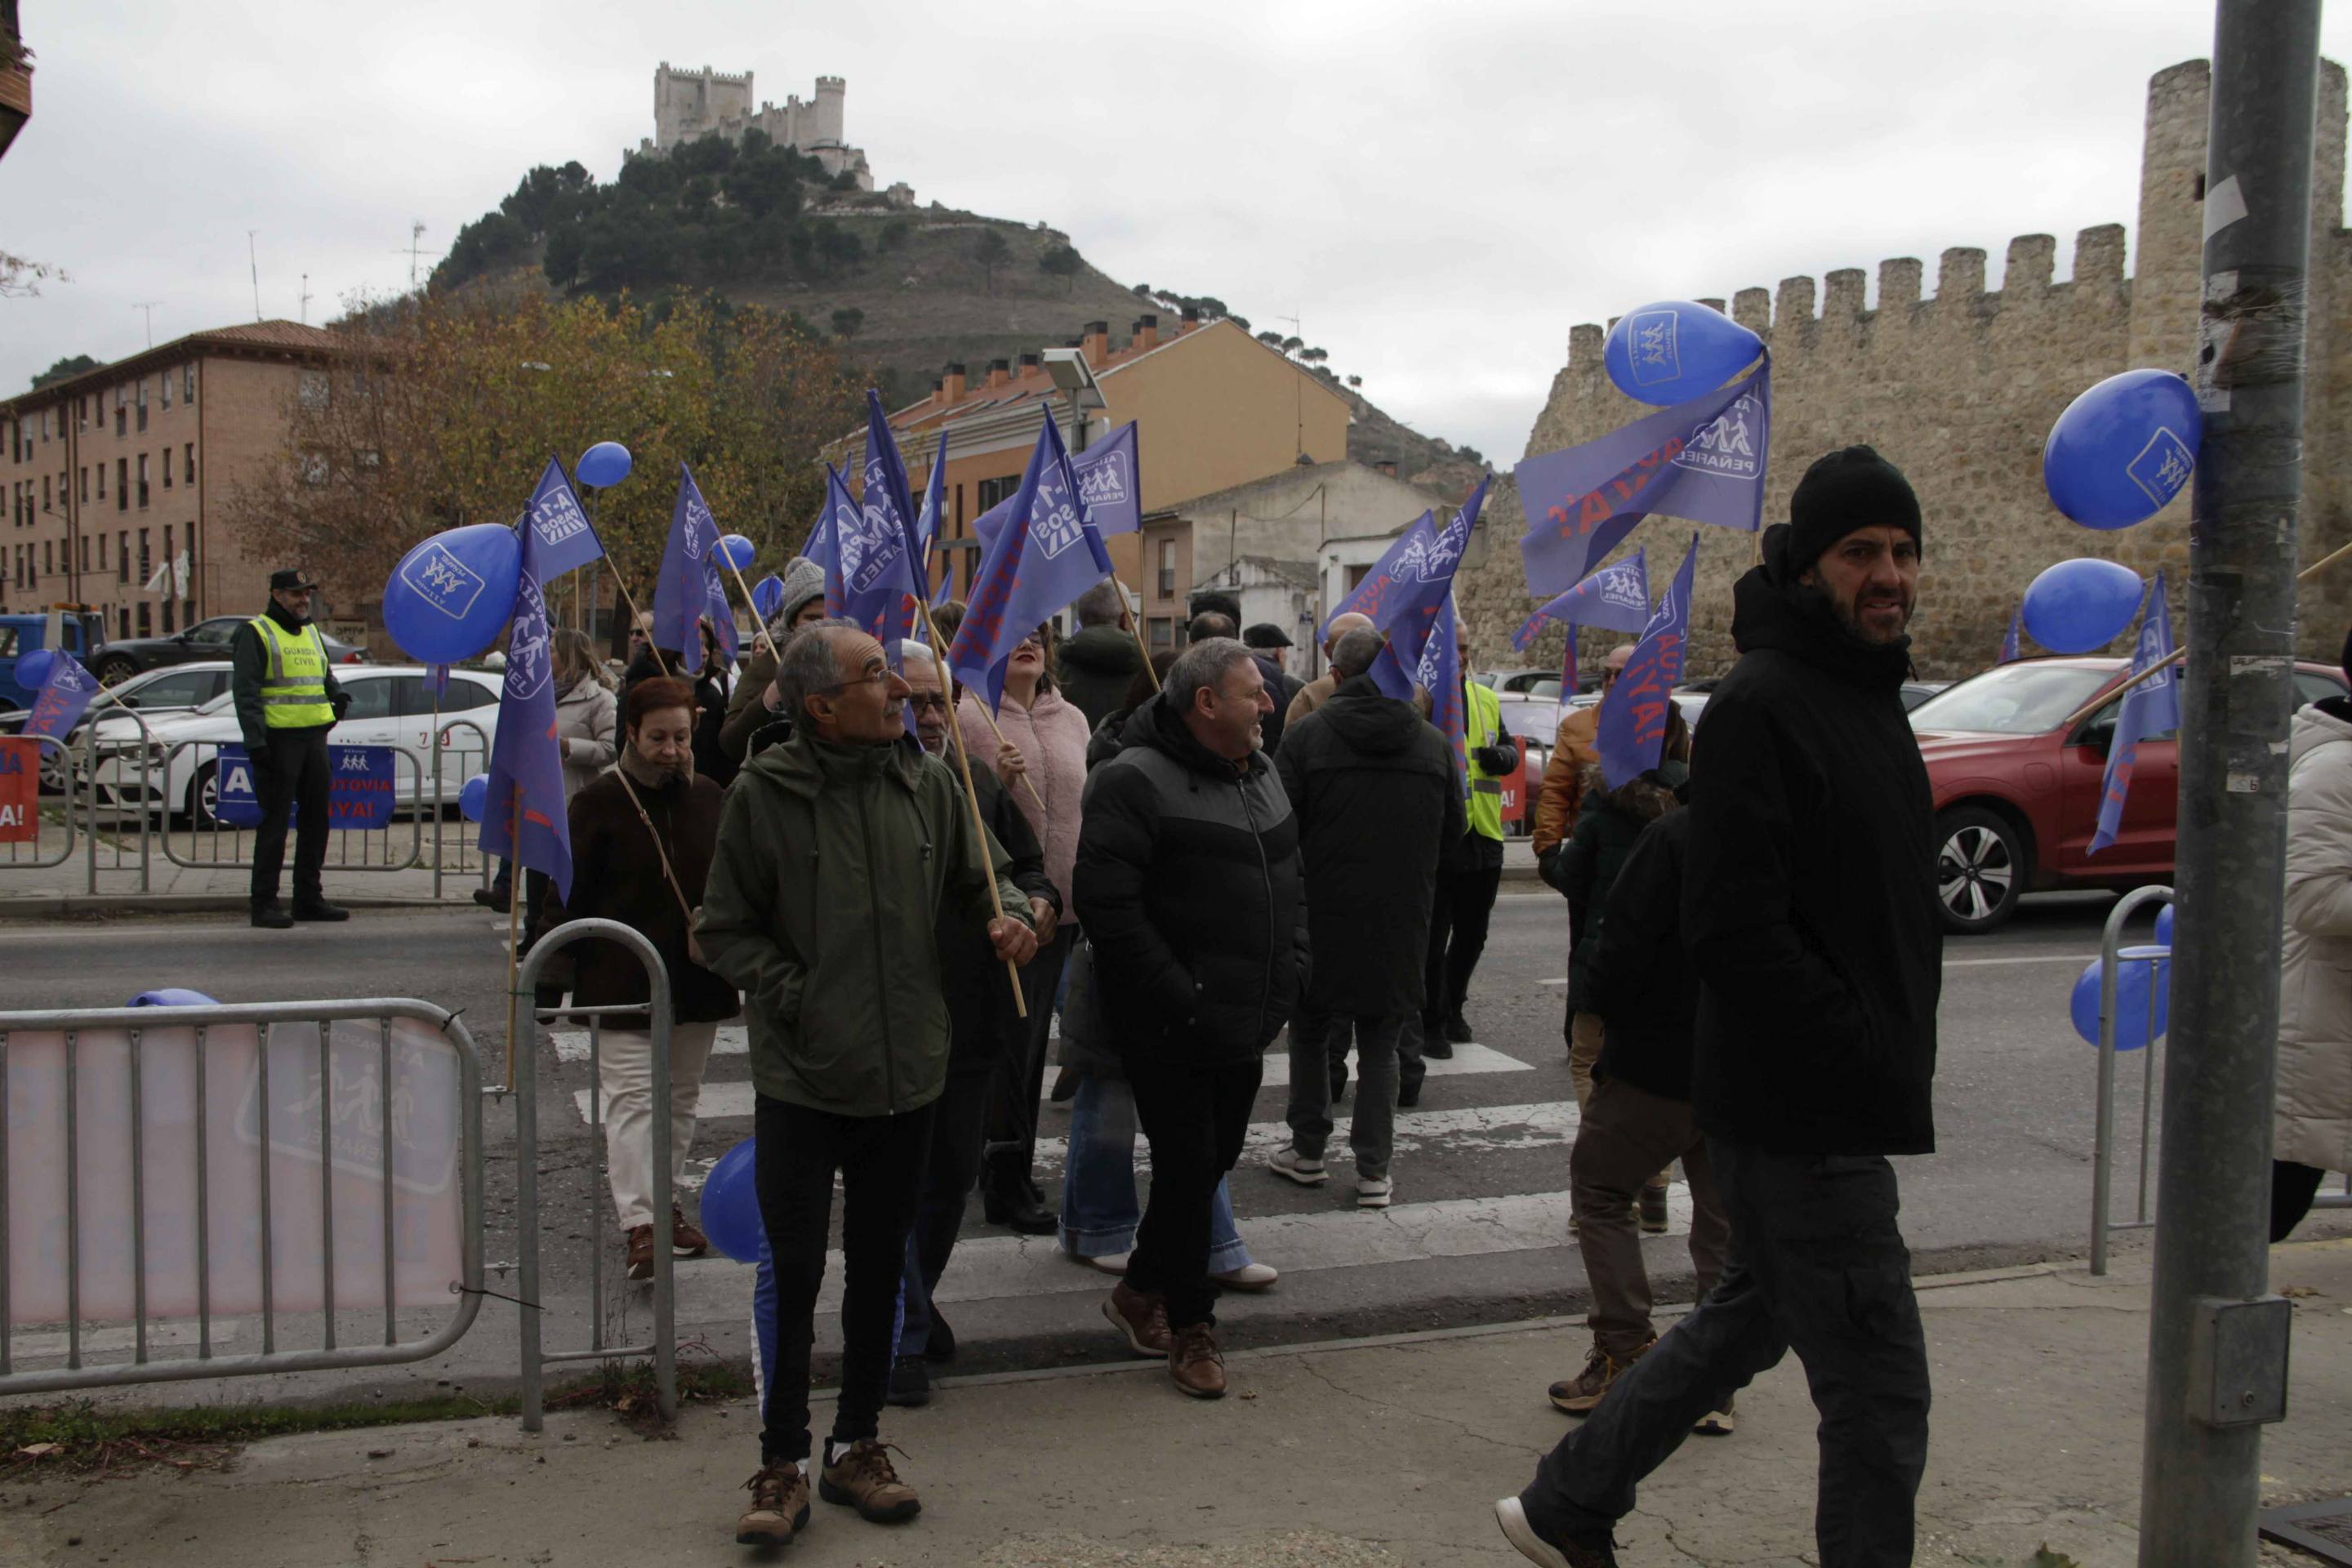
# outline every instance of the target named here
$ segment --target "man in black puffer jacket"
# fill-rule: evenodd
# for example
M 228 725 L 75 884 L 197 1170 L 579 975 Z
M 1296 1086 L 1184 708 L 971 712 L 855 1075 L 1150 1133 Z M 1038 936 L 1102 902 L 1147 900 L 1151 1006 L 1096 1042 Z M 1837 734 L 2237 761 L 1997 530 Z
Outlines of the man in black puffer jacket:
M 1931 1100 L 1941 949 L 1929 782 L 1900 700 L 1920 557 L 1919 504 L 1901 473 L 1867 447 L 1848 447 L 1814 463 L 1791 495 L 1790 523 L 1766 531 L 1762 563 L 1737 584 L 1733 636 L 1744 657 L 1710 697 L 1694 758 L 1682 930 L 1700 982 L 1692 1098 L 1731 1217 L 1733 1262 L 1699 1308 L 1616 1381 L 1591 1417 L 1547 1457 L 1528 1489 L 1496 1505 L 1505 1532 L 1529 1560 L 1581 1568 L 1614 1563 L 1609 1530 L 1633 1507 L 1635 1484 L 1671 1454 L 1699 1419 L 1794 1347 L 1822 1413 L 1817 1539 L 1822 1568 L 1881 1568 L 1912 1562 L 1916 1495 L 1926 1460 L 1930 1383 L 1889 1155 L 1933 1152 Z
M 1255 747 L 1269 702 L 1259 668 L 1240 641 L 1216 637 L 1191 646 L 1170 669 L 1162 691 L 1131 714 L 1122 752 L 1090 773 L 1084 794 L 1072 897 L 1094 946 L 1106 1032 L 1121 1052 L 1154 1166 L 1150 1195 L 1127 1271 L 1106 1309 L 1133 1346 L 1156 1350 L 1164 1338 L 1172 1378 L 1186 1394 L 1214 1398 L 1224 1392 L 1223 1366 L 1213 1335 L 1215 1289 L 1208 1276 L 1210 1206 L 1219 1181 L 1236 1164 L 1263 1070 L 1263 1052 L 1292 1014 L 1306 970 L 1298 827 L 1270 760 Z

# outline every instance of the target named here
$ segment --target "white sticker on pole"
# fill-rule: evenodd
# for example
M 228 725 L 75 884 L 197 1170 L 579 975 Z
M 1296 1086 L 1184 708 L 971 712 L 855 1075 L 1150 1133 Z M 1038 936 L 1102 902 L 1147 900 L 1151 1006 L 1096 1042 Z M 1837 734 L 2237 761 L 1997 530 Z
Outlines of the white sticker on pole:
M 2208 242 L 2219 232 L 2248 216 L 2249 209 L 2238 178 L 2233 174 L 2208 190 L 2204 204 L 2203 237 Z

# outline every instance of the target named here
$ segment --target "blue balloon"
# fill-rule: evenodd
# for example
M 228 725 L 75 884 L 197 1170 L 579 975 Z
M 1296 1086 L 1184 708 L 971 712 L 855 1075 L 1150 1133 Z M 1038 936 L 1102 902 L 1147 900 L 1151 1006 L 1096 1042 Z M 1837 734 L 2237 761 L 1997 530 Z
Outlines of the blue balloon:
M 2141 368 L 2102 380 L 2075 399 L 2053 424 L 2043 452 L 2044 486 L 2056 507 L 2073 521 L 2095 530 L 2117 530 L 2146 521 L 2171 500 L 2191 478 L 2201 441 L 2201 412 L 2190 384 L 2171 371 Z
M 2156 942 L 2168 950 L 2174 944 L 2175 906 L 2168 902 L 2160 910 L 2156 921 Z
M 628 449 L 618 442 L 604 441 L 591 447 L 582 454 L 575 467 L 575 477 L 579 483 L 601 489 L 616 485 L 627 477 L 633 468 L 633 458 Z
M 756 552 L 754 546 L 748 537 L 739 534 L 729 534 L 722 537 L 719 548 L 723 562 L 739 574 L 751 566 Z
M 15 668 L 15 679 L 18 685 L 30 691 L 37 691 L 46 684 L 52 672 L 57 655 L 55 651 L 47 648 L 37 648 L 23 655 L 17 659 Z
M 1685 402 L 1718 388 L 1752 364 L 1764 349 L 1759 335 L 1713 308 L 1692 301 L 1669 300 L 1643 305 L 1620 318 L 1611 328 L 1604 345 L 1604 363 L 1612 383 L 1627 395 L 1650 405 L 1667 405 Z
M 425 540 L 404 557 L 386 580 L 382 612 L 385 629 L 407 657 L 426 664 L 453 664 L 479 654 L 493 642 L 512 614 L 519 584 L 520 539 L 512 527 L 483 522 L 450 531 Z
M 739 1263 L 756 1263 L 764 1242 L 764 1228 L 755 1185 L 755 1138 L 746 1138 L 723 1153 L 712 1167 L 703 1185 L 698 1219 L 704 1232 L 723 1255 Z
M 151 1006 L 172 1007 L 216 1005 L 215 999 L 199 992 L 182 988 L 163 988 L 142 993 L 131 999 L 129 1005 L 133 1007 Z
M 2168 1023 L 2169 950 L 2153 946 L 2134 946 L 2120 950 L 2114 1043 L 2118 1051 L 2138 1050 L 2164 1033 Z M 2074 1029 L 2087 1044 L 2098 1045 L 2101 960 L 2094 960 L 2083 970 L 2073 988 L 2070 1011 Z M 2150 1010 L 2151 984 L 2155 991 L 2152 1026 Z
M 462 817 L 478 824 L 483 820 L 488 791 L 488 779 L 486 774 L 477 774 L 466 780 L 460 790 L 458 804 Z
M 2085 655 L 2105 646 L 2129 626 L 2144 598 L 2145 584 L 2131 569 L 2115 562 L 2079 557 L 2057 563 L 2041 573 L 2027 588 L 2022 604 L 2023 628 L 2042 647 L 2061 655 Z
M 772 574 L 753 584 L 751 591 L 753 607 L 762 621 L 772 619 L 781 607 L 784 586 L 781 578 Z

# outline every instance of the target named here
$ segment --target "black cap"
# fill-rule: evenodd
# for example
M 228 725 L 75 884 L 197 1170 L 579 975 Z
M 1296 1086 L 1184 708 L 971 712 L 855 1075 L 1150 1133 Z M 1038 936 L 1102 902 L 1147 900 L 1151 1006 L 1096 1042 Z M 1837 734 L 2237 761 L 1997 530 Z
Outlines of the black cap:
M 1271 623 L 1259 623 L 1250 626 L 1244 631 L 1243 640 L 1246 646 L 1255 648 L 1286 648 L 1294 646 L 1292 640 L 1276 626 Z
M 1916 495 L 1901 471 L 1866 445 L 1854 445 L 1829 453 L 1809 467 L 1791 496 L 1789 561 L 1791 571 L 1801 573 L 1846 535 L 1866 526 L 1892 526 L 1907 531 L 1916 542 L 1921 542 L 1921 515 Z
M 289 568 L 274 571 L 268 580 L 271 592 L 315 590 L 320 584 L 308 579 L 300 569 Z

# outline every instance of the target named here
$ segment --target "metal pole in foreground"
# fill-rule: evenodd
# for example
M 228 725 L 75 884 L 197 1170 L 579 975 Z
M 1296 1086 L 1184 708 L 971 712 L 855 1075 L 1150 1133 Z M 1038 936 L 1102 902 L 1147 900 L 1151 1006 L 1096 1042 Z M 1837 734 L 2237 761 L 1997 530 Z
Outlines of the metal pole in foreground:
M 2289 1303 L 2266 1295 L 2269 1146 L 2278 999 L 2297 523 L 2301 489 L 2305 296 L 2320 0 L 2219 0 L 2211 86 L 2200 350 L 2195 378 L 2206 424 L 2193 483 L 2187 663 L 2179 752 L 2179 929 L 2175 947 L 2147 1376 L 2139 1555 L 2141 1568 L 2249 1568 L 2256 1562 L 2261 1424 L 2284 1417 Z

